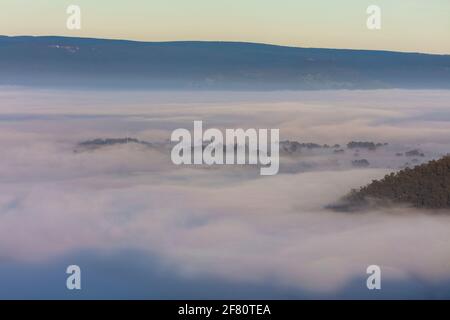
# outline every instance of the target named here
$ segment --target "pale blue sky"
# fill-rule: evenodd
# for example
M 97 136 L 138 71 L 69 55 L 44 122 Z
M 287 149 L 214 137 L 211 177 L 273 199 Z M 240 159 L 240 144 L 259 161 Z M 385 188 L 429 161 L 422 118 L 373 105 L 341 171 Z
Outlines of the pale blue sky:
M 261 42 L 295 46 L 374 49 L 444 53 L 450 54 L 450 0 L 317 0 L 313 1 L 291 0 L 130 0 L 1 0 L 0 21 L 0 34 L 9 35 L 57 35 L 161 41 L 182 40 L 215 40 Z M 71 4 L 80 5 L 82 12 L 82 28 L 79 32 L 66 29 L 66 7 Z M 382 29 L 378 31 L 371 31 L 366 28 L 366 8 L 372 4 L 380 5 L 382 12 Z

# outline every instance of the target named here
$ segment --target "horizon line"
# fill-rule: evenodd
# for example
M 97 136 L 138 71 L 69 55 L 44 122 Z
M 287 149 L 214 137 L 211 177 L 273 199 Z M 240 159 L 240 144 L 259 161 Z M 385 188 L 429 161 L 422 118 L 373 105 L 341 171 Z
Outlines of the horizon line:
M 76 36 L 56 35 L 5 35 L 0 34 L 0 37 L 13 38 L 62 38 L 75 39 L 96 40 L 125 42 L 146 43 L 222 43 L 245 44 L 261 45 L 279 47 L 299 49 L 313 49 L 332 50 L 355 51 L 387 52 L 393 53 L 416 54 L 442 56 L 450 56 L 450 53 L 433 53 L 414 51 L 402 51 L 383 49 L 369 49 L 347 48 L 318 47 L 310 47 L 287 45 L 272 43 L 245 41 L 219 40 L 177 40 L 159 41 L 139 40 L 129 39 L 111 38 L 89 37 Z

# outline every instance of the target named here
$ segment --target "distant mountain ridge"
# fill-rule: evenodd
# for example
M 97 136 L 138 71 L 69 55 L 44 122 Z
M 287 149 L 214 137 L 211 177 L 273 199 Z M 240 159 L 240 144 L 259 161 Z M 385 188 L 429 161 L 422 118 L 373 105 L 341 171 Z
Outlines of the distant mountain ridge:
M 421 89 L 450 89 L 450 55 L 438 55 L 382 51 L 303 48 L 252 43 L 183 41 L 177 42 L 145 42 L 83 38 L 59 37 L 14 37 L 0 36 L 0 85 L 63 86 L 94 86 L 160 89 L 267 90 L 364 89 L 396 88 Z

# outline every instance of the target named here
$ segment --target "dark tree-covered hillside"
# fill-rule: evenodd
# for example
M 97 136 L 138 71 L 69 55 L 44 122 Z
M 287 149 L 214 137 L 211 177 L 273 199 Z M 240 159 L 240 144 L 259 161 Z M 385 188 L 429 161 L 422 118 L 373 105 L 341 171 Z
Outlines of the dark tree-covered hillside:
M 370 184 L 352 192 L 344 198 L 349 207 L 368 204 L 371 198 L 377 202 L 394 203 L 407 203 L 419 208 L 432 208 L 437 209 L 450 208 L 450 154 L 438 160 L 434 160 L 422 165 L 417 166 L 412 169 L 407 168 L 396 173 L 392 173 L 379 180 L 374 180 Z

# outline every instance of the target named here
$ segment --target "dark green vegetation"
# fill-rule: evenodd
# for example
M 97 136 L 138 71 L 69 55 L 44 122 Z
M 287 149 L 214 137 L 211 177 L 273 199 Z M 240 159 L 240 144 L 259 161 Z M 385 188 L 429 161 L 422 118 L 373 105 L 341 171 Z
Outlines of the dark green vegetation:
M 368 160 L 364 159 L 359 159 L 361 160 L 354 160 L 352 161 L 352 165 L 356 167 L 366 167 L 370 166 L 370 164 Z
M 133 138 L 128 137 L 124 138 L 104 138 L 106 139 L 99 138 L 91 140 L 84 141 L 79 143 L 77 148 L 73 151 L 77 152 L 79 151 L 94 150 L 105 147 L 117 145 L 132 144 L 136 144 L 151 147 L 152 145 L 151 143 Z
M 414 156 L 418 156 L 423 157 L 425 156 L 424 153 L 423 153 L 416 149 L 413 150 L 405 152 L 405 156 L 411 157 Z
M 388 145 L 387 143 L 381 143 L 367 142 L 363 142 L 359 141 L 359 142 L 352 141 L 347 144 L 347 148 L 352 149 L 359 148 L 364 149 L 375 150 L 376 148 Z
M 438 160 L 434 160 L 424 164 L 414 167 L 413 169 L 407 168 L 396 173 L 392 173 L 379 180 L 375 180 L 368 185 L 363 187 L 358 190 L 352 190 L 351 193 L 344 198 L 341 204 L 332 207 L 336 209 L 345 210 L 351 210 L 373 205 L 383 205 L 399 203 L 408 204 L 418 208 L 424 208 L 441 209 L 450 208 L 450 154 Z
M 108 138 L 104 139 L 98 138 L 97 139 L 85 141 L 80 143 L 81 146 L 94 146 L 112 145 L 116 144 L 135 143 L 140 143 L 140 141 L 134 138 Z

